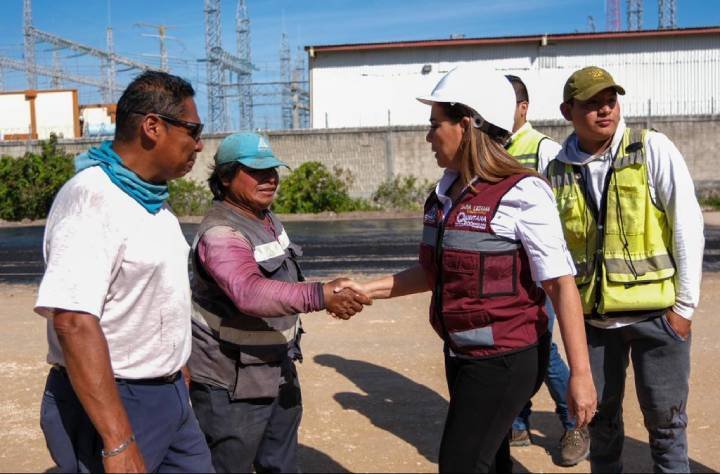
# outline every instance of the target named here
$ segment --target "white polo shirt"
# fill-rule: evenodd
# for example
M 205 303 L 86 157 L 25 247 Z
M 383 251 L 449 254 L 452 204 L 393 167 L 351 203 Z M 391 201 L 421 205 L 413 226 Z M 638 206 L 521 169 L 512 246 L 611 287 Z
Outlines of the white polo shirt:
M 182 233 L 177 219 L 166 205 L 156 214 L 151 214 L 113 183 L 99 167 L 92 167 L 80 172 L 64 185 L 56 197 L 47 220 L 43 246 L 46 268 L 39 290 L 35 311 L 48 318 L 49 363 L 64 365 L 63 355 L 52 322 L 52 315 L 58 309 L 88 313 L 97 317 L 108 344 L 112 367 L 117 378 L 140 379 L 164 376 L 177 372 L 187 361 L 191 346 L 191 302 L 187 267 L 189 247 Z

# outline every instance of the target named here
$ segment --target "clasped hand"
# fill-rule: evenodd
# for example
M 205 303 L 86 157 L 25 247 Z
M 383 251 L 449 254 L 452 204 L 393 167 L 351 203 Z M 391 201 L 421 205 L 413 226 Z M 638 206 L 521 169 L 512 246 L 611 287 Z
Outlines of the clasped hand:
M 362 287 L 351 280 L 346 278 L 338 278 L 323 285 L 323 289 L 326 311 L 336 318 L 346 320 L 351 318 L 354 315 L 362 311 L 364 305 L 372 305 L 372 299 L 363 291 Z

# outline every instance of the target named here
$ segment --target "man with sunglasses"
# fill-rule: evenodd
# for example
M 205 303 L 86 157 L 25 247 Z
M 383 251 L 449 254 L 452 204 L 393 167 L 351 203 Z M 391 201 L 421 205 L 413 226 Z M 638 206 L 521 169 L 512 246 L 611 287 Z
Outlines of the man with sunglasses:
M 130 83 L 118 102 L 115 138 L 76 157 L 77 174 L 59 191 L 47 220 L 44 242 L 45 271 L 34 310 L 47 318 L 49 347 L 48 361 L 51 365 L 42 402 L 41 424 L 51 456 L 62 472 L 209 472 L 213 470 L 209 450 L 189 402 L 188 389 L 181 374 L 191 350 L 191 304 L 187 265 L 189 249 L 176 218 L 166 203 L 168 193 L 167 182 L 189 172 L 203 146 L 200 136 L 202 129 L 190 84 L 181 78 L 160 72 L 145 72 Z

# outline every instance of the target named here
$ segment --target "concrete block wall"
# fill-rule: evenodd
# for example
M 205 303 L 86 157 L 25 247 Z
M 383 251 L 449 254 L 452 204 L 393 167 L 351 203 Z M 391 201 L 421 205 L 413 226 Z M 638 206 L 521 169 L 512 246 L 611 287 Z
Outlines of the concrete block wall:
M 433 181 L 438 179 L 442 172 L 437 166 L 429 145 L 425 140 L 427 127 L 423 126 L 385 127 L 334 129 L 315 129 L 266 132 L 271 146 L 279 158 L 294 168 L 307 161 L 320 161 L 331 169 L 337 167 L 350 171 L 355 178 L 350 191 L 354 197 L 369 197 L 383 181 L 397 175 L 410 175 Z M 652 118 L 651 126 L 669 136 L 684 155 L 691 173 L 699 189 L 720 191 L 720 169 L 715 150 L 720 149 L 720 117 L 716 116 Z M 191 173 L 186 177 L 202 182 L 209 176 L 213 156 L 224 134 L 203 136 L 204 146 Z M 40 142 L 0 142 L 0 155 L 21 156 L 27 151 L 37 152 L 40 148 Z M 567 122 L 543 122 L 534 124 L 539 130 L 560 142 L 572 131 Z M 77 140 L 61 140 L 60 144 L 70 153 L 79 153 L 98 143 L 100 139 L 81 139 Z M 641 128 L 649 125 L 646 119 L 629 119 L 627 125 Z

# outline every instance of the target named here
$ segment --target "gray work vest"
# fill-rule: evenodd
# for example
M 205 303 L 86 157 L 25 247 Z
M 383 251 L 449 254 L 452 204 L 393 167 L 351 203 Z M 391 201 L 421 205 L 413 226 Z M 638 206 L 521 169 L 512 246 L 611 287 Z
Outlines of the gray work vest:
M 291 243 L 281 223 L 272 213 L 268 214 L 274 227 L 277 238 L 266 229 L 262 222 L 237 212 L 227 203 L 216 201 L 201 223 L 192 246 L 191 259 L 193 276 L 191 282 L 193 309 L 193 351 L 188 365 L 195 380 L 227 388 L 235 399 L 275 396 L 280 383 L 280 363 L 288 358 L 288 350 L 297 337 L 300 323 L 298 315 L 264 318 L 243 314 L 202 267 L 197 254 L 197 246 L 204 233 L 215 226 L 229 227 L 243 235 L 250 243 L 255 260 L 264 276 L 269 279 L 288 282 L 299 282 L 305 280 L 295 259 L 302 254 L 300 247 Z

